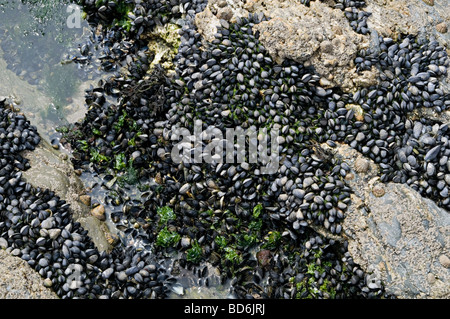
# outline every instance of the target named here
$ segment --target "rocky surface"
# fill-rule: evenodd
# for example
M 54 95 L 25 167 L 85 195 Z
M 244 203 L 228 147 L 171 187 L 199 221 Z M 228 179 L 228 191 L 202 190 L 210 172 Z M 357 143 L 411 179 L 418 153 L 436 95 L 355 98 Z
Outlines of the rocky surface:
M 57 295 L 50 289 L 44 286 L 44 281 L 39 274 L 28 265 L 27 262 L 19 258 L 13 256 L 7 251 L 3 249 L 0 249 L 0 299 L 58 299 Z
M 280 64 L 284 59 L 289 59 L 309 65 L 313 65 L 322 77 L 321 85 L 325 88 L 339 86 L 350 92 L 354 87 L 369 86 L 377 83 L 378 72 L 374 67 L 369 71 L 357 72 L 353 60 L 359 50 L 370 48 L 377 50 L 377 35 L 388 37 L 395 37 L 400 34 L 410 34 L 436 38 L 440 43 L 448 48 L 450 43 L 450 33 L 448 29 L 450 19 L 449 0 L 435 1 L 433 5 L 429 5 L 421 0 L 408 1 L 404 0 L 387 1 L 383 0 L 368 0 L 364 11 L 371 13 L 367 22 L 370 33 L 366 35 L 356 33 L 351 27 L 342 10 L 335 9 L 332 2 L 311 1 L 309 8 L 295 0 L 268 1 L 254 0 L 244 2 L 231 0 L 227 1 L 214 1 L 208 2 L 208 7 L 201 13 L 196 16 L 196 25 L 207 41 L 213 40 L 216 29 L 222 19 L 233 21 L 238 17 L 246 17 L 249 13 L 263 13 L 272 19 L 255 26 L 260 33 L 260 39 L 273 58 Z M 442 86 L 444 91 L 450 93 L 450 72 Z
M 339 146 L 334 152 L 352 168 L 345 178 L 354 193 L 343 224 L 344 235 L 332 235 L 325 229 L 316 229 L 320 234 L 336 240 L 348 241 L 348 249 L 354 260 L 368 274 L 368 287 L 376 289 L 383 284 L 387 292 L 402 298 L 450 298 L 450 214 L 430 200 L 423 198 L 407 185 L 392 183 L 380 183 L 378 166 L 348 146 Z M 362 35 L 354 32 L 342 10 L 334 9 L 332 3 L 313 1 L 308 8 L 295 0 L 273 1 L 250 0 L 246 1 L 220 0 L 209 2 L 208 7 L 196 17 L 196 25 L 206 41 L 213 41 L 222 19 L 232 22 L 251 13 L 262 13 L 272 19 L 260 23 L 254 27 L 261 41 L 276 62 L 280 63 L 286 59 L 314 66 L 316 71 L 321 76 L 320 85 L 325 88 L 339 86 L 345 91 L 352 91 L 354 87 L 369 86 L 377 83 L 378 72 L 374 69 L 357 74 L 354 62 L 355 55 L 362 49 L 377 47 L 377 35 L 395 38 L 397 34 L 405 33 L 437 38 L 440 43 L 448 48 L 449 36 L 446 26 L 450 22 L 449 1 L 435 1 L 434 6 L 418 0 L 400 1 L 367 0 L 368 5 L 364 10 L 373 14 L 368 18 L 369 35 Z M 112 239 L 105 231 L 105 224 L 100 221 L 105 219 L 105 212 L 102 205 L 90 212 L 90 202 L 86 201 L 83 188 L 70 166 L 47 144 L 41 144 L 35 152 L 26 154 L 33 168 L 23 174 L 36 187 L 49 188 L 70 203 L 74 215 L 89 233 L 100 250 L 106 250 Z M 17 287 L 7 284 L 0 291 L 0 298 L 5 290 L 5 297 L 20 298 L 42 298 L 43 292 L 37 288 L 23 286 L 18 281 Z M 437 115 L 430 110 L 416 111 L 413 116 L 433 118 L 441 122 L 449 122 L 448 112 Z M 7 255 L 3 260 L 6 264 L 5 277 L 12 273 L 17 261 Z M 443 91 L 450 92 L 449 75 L 443 85 Z M 60 235 L 49 233 L 50 237 Z M 8 283 L 8 278 L 1 282 Z
M 440 0 L 432 1 L 435 5 L 430 5 L 421 0 L 368 0 L 365 11 L 373 13 L 368 20 L 369 27 L 375 30 L 381 35 L 392 37 L 399 33 L 412 34 L 416 34 L 420 33 L 424 35 L 433 36 L 444 45 L 450 44 L 450 34 L 447 32 L 443 33 L 436 31 L 436 26 L 441 23 L 450 24 L 450 11 L 448 10 L 450 3 L 448 0 Z
M 107 237 L 108 227 L 97 218 L 91 215 L 90 208 L 79 197 L 83 198 L 85 191 L 83 184 L 79 178 L 75 173 L 72 165 L 68 160 L 64 160 L 61 152 L 55 150 L 44 139 L 33 152 L 27 151 L 23 154 L 30 162 L 31 168 L 23 173 L 23 177 L 35 187 L 39 187 L 43 189 L 47 188 L 53 191 L 68 203 L 70 204 L 70 208 L 75 220 L 79 221 L 85 229 L 89 231 L 90 236 L 100 251 L 110 250 L 111 246 L 108 243 Z
M 344 237 L 349 242 L 348 249 L 355 261 L 368 273 L 372 273 L 373 285 L 379 285 L 380 281 L 385 285 L 385 290 L 402 298 L 450 298 L 450 273 L 447 261 L 450 254 L 450 214 L 445 210 L 439 207 L 431 200 L 423 198 L 415 191 L 407 185 L 394 183 L 381 183 L 377 175 L 377 165 L 370 160 L 364 158 L 356 151 L 345 145 L 340 145 L 335 151 L 337 156 L 347 162 L 352 169 L 352 175 L 348 176 L 347 181 L 353 190 L 352 201 L 343 224 Z
M 365 11 L 372 13 L 368 20 L 368 27 L 374 32 L 387 37 L 394 37 L 399 34 L 417 34 L 422 37 L 434 38 L 447 48 L 447 52 L 450 53 L 450 32 L 447 31 L 450 24 L 450 0 L 444 0 L 429 1 L 415 0 L 368 0 Z M 450 93 L 450 73 L 448 73 L 446 78 L 442 85 L 443 92 Z M 434 5 L 426 4 L 428 2 Z
M 310 7 L 305 6 L 298 1 L 249 1 L 245 3 L 238 1 L 227 1 L 230 14 L 224 17 L 221 13 L 226 7 L 220 7 L 221 4 L 215 1 L 209 2 L 208 7 L 201 13 L 196 16 L 196 26 L 209 42 L 216 32 L 215 26 L 219 25 L 219 18 L 233 21 L 238 17 L 246 17 L 249 13 L 263 13 L 271 19 L 254 26 L 260 35 L 259 39 L 278 64 L 287 59 L 313 66 L 321 77 L 321 85 L 326 88 L 332 87 L 337 85 L 348 90 L 356 86 L 369 86 L 377 83 L 377 72 L 375 68 L 370 71 L 365 71 L 358 74 L 353 61 L 358 51 L 370 46 L 370 37 L 359 34 L 353 31 L 342 10 L 332 8 L 328 4 L 317 1 L 311 2 Z

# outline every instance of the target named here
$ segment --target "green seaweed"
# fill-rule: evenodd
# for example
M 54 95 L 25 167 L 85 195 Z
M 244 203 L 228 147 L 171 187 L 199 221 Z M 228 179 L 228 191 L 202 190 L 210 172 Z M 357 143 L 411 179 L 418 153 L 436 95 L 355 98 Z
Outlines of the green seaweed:
M 225 253 L 224 258 L 233 264 L 236 265 L 240 264 L 242 261 L 242 256 L 239 255 L 236 249 L 235 249 L 231 247 L 225 247 L 224 249 Z
M 119 153 L 121 154 L 115 155 L 115 161 L 114 168 L 118 171 L 120 171 L 126 168 L 127 167 L 126 158 L 125 154 L 123 153 Z
M 186 260 L 196 264 L 200 263 L 203 257 L 203 252 L 201 247 L 197 241 L 194 241 L 191 248 L 186 251 Z
M 169 231 L 166 225 L 158 234 L 156 240 L 156 245 L 158 246 L 167 248 L 171 246 L 174 247 L 177 245 L 181 238 L 181 237 L 178 233 L 173 231 Z
M 160 225 L 167 224 L 170 220 L 174 220 L 176 219 L 176 215 L 173 210 L 173 209 L 167 206 L 165 206 L 157 209 L 157 213 L 159 217 L 160 217 L 159 222 Z

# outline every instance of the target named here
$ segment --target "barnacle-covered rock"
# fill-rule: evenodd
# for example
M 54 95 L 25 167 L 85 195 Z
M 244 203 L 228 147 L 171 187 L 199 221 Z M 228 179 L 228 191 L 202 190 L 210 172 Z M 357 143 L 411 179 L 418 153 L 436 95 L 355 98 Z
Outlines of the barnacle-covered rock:
M 373 273 L 373 280 L 380 280 L 384 283 L 386 291 L 394 294 L 400 298 L 445 298 L 449 296 L 450 288 L 447 283 L 449 279 L 447 269 L 438 263 L 440 256 L 446 252 L 450 246 L 449 234 L 450 230 L 450 216 L 444 209 L 440 208 L 430 199 L 424 198 L 408 185 L 389 182 L 381 185 L 377 176 L 377 166 L 373 161 L 366 159 L 372 169 L 364 173 L 360 173 L 356 167 L 359 160 L 363 159 L 360 154 L 344 145 L 340 145 L 334 150 L 335 154 L 349 164 L 355 174 L 355 179 L 348 182 L 353 192 L 351 201 L 342 224 L 343 230 L 342 236 L 348 240 L 348 249 L 355 261 L 368 273 Z M 374 197 L 371 193 L 376 186 L 382 186 L 384 195 Z M 430 272 L 434 280 L 428 280 Z
M 349 24 L 342 10 L 332 8 L 326 4 L 319 1 L 312 1 L 309 7 L 295 1 L 286 1 L 282 2 L 274 1 L 267 2 L 261 1 L 251 1 L 244 5 L 233 1 L 230 5 L 236 17 L 245 17 L 247 12 L 258 14 L 262 13 L 270 19 L 254 26 L 254 32 L 258 33 L 261 42 L 275 61 L 280 64 L 286 60 L 292 60 L 307 65 L 314 65 L 317 72 L 328 83 L 327 87 L 339 86 L 345 90 L 349 90 L 356 85 L 366 86 L 377 83 L 376 68 L 359 75 L 354 69 L 353 60 L 359 50 L 369 46 L 370 38 L 361 34 L 356 33 Z M 207 9 L 196 17 L 196 24 L 206 39 L 211 39 L 215 32 L 214 26 L 217 25 L 217 18 Z M 206 18 L 200 18 L 203 14 Z

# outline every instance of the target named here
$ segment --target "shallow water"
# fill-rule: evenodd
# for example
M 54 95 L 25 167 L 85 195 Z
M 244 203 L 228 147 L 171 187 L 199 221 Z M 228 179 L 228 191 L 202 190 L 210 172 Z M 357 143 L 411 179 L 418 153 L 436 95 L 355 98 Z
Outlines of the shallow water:
M 75 48 L 77 44 L 82 38 L 84 33 L 90 29 L 86 21 L 81 20 L 80 28 L 69 28 L 66 24 L 69 15 L 66 11 L 69 1 L 33 1 L 33 5 L 27 3 L 31 1 L 10 1 L 0 0 L 0 75 L 0 96 L 10 97 L 9 101 L 25 113 L 42 136 L 49 141 L 55 136 L 55 128 L 61 125 L 78 120 L 84 116 L 86 109 L 84 102 L 84 89 L 89 85 L 83 70 L 78 69 L 76 63 L 66 63 L 69 50 Z

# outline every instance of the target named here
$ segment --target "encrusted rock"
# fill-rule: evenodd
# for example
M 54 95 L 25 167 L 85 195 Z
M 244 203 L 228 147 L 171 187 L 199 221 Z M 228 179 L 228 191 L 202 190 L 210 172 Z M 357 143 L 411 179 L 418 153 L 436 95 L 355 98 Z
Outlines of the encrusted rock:
M 14 257 L 6 251 L 0 249 L 0 299 L 58 299 L 57 295 L 52 291 L 46 287 L 50 286 L 51 281 L 45 280 L 23 260 L 20 258 Z
M 217 28 L 220 24 L 219 18 L 214 15 L 211 11 L 210 7 L 208 5 L 204 11 L 196 15 L 195 19 L 195 23 L 198 29 L 199 33 L 203 34 L 205 40 L 211 42 L 215 39 L 214 34 L 217 33 Z
M 262 13 L 272 19 L 260 23 L 254 26 L 254 32 L 259 32 L 259 39 L 277 63 L 282 63 L 286 58 L 308 65 L 314 65 L 315 70 L 322 78 L 322 83 L 326 83 L 325 88 L 338 86 L 345 90 L 349 90 L 356 86 L 368 86 L 377 84 L 378 71 L 374 68 L 360 73 L 356 72 L 354 60 L 358 51 L 369 46 L 371 38 L 354 32 L 344 14 L 341 10 L 332 8 L 327 4 L 320 1 L 312 1 L 308 7 L 296 1 L 291 0 L 281 1 L 270 1 L 256 0 L 244 2 L 231 0 L 227 1 L 228 7 L 234 14 L 232 21 L 239 17 L 247 17 L 249 13 Z M 212 41 L 217 30 L 216 26 L 220 25 L 219 18 L 214 12 L 219 12 L 214 3 L 209 5 L 202 13 L 197 14 L 195 22 L 199 31 L 207 41 Z
M 343 222 L 343 238 L 348 241 L 348 250 L 356 263 L 365 271 L 374 275 L 370 284 L 375 287 L 380 279 L 387 292 L 395 295 L 399 298 L 450 298 L 450 274 L 447 267 L 450 267 L 450 260 L 447 255 L 450 250 L 450 216 L 447 211 L 439 207 L 431 200 L 424 198 L 418 193 L 406 184 L 389 183 L 381 184 L 379 180 L 377 166 L 372 160 L 367 159 L 370 169 L 364 174 L 359 174 L 355 169 L 355 158 L 363 158 L 358 152 L 347 145 L 338 144 L 337 148 L 331 149 L 337 157 L 343 160 L 352 168 L 355 178 L 347 182 L 352 189 L 351 202 L 346 212 L 346 216 Z M 369 195 L 376 186 L 382 186 L 385 194 L 381 197 Z M 321 144 L 324 149 L 326 144 Z
M 91 212 L 92 216 L 93 216 L 102 221 L 106 220 L 105 212 L 105 208 L 104 206 L 100 204 L 92 209 Z
M 445 255 L 441 255 L 439 258 L 439 261 L 442 266 L 446 268 L 450 268 L 450 258 Z

